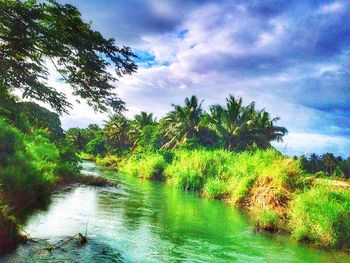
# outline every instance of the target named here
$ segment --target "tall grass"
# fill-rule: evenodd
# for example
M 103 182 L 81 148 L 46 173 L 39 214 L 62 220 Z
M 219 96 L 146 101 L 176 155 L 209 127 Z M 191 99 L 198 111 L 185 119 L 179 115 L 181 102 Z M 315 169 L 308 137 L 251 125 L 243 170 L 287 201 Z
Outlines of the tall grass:
M 145 158 L 136 158 L 138 157 L 131 158 L 122 162 L 120 169 L 120 171 L 131 175 L 146 179 L 163 180 L 164 178 L 163 174 L 165 166 L 166 166 L 166 162 L 162 154 L 152 153 L 154 154 L 150 154 Z
M 292 230 L 292 235 L 298 240 L 307 240 L 324 247 L 350 247 L 350 191 L 347 190 L 335 189 L 325 186 L 318 186 L 316 187 L 305 191 L 299 195 L 292 201 L 290 215 L 290 227 Z

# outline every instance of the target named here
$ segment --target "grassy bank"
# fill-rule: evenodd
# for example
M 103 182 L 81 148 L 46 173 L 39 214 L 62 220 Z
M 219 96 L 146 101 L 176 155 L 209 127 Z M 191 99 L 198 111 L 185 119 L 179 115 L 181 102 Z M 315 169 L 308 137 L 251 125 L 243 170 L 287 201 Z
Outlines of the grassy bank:
M 65 146 L 64 144 L 54 143 L 50 140 L 48 132 L 44 130 L 38 130 L 25 134 L 2 119 L 0 119 L 0 253 L 6 252 L 16 245 L 20 241 L 25 240 L 18 227 L 16 215 L 24 210 L 29 210 L 32 205 L 47 199 L 51 191 L 55 189 L 61 184 L 78 178 L 79 169 L 77 160 L 71 152 L 69 147 Z
M 203 197 L 222 200 L 230 204 L 244 209 L 248 211 L 257 228 L 272 231 L 289 231 L 295 239 L 309 242 L 319 246 L 340 249 L 348 248 L 350 244 L 350 194 L 349 189 L 316 184 L 301 169 L 298 161 L 285 157 L 273 149 L 235 153 L 224 150 L 189 150 L 163 151 L 122 160 L 115 157 L 97 158 L 97 164 L 107 164 L 125 173 L 142 178 L 160 180 L 179 188 L 196 192 Z

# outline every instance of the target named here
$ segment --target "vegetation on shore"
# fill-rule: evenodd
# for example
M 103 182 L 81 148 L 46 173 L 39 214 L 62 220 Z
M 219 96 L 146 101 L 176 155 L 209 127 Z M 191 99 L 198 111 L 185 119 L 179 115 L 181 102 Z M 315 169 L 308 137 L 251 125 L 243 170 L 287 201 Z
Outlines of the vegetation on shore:
M 184 105 L 174 105 L 174 109 L 158 122 L 149 114 L 143 112 L 131 120 L 120 114 L 111 116 L 103 129 L 95 125 L 82 129 L 74 128 L 67 131 L 67 138 L 82 151 L 94 159 L 97 164 L 111 167 L 127 174 L 146 179 L 159 180 L 185 190 L 194 191 L 206 198 L 222 200 L 228 204 L 242 208 L 248 211 L 257 229 L 262 229 L 275 232 L 282 231 L 291 232 L 292 237 L 298 240 L 308 241 L 319 246 L 342 249 L 349 247 L 350 243 L 343 233 L 347 233 L 350 225 L 346 208 L 350 200 L 349 195 L 350 191 L 347 183 L 341 186 L 329 185 L 320 179 L 320 169 L 326 167 L 322 177 L 341 178 L 349 177 L 346 162 L 337 158 L 338 162 L 330 165 L 330 154 L 326 154 L 324 158 L 319 158 L 319 170 L 312 174 L 306 166 L 305 157 L 296 158 L 284 156 L 271 146 L 270 141 L 281 140 L 286 131 L 283 127 L 275 126 L 276 119 L 270 119 L 268 112 L 256 110 L 253 102 L 244 107 L 240 98 L 228 97 L 226 105 L 214 105 L 209 107 L 209 112 L 203 111 L 199 100 L 194 96 L 186 99 Z

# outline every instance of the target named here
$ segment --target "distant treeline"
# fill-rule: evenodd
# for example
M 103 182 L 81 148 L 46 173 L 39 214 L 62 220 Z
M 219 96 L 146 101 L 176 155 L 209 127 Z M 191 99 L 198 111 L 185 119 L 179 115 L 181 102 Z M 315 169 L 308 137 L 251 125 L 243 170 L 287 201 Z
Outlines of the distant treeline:
M 321 177 L 324 176 L 330 176 L 350 178 L 350 157 L 344 159 L 340 156 L 335 156 L 331 153 L 326 153 L 322 155 L 318 155 L 314 153 L 310 154 L 312 155 L 307 156 L 303 155 L 299 157 L 294 157 L 295 159 L 299 159 L 301 165 L 304 170 L 312 174 L 316 174 Z

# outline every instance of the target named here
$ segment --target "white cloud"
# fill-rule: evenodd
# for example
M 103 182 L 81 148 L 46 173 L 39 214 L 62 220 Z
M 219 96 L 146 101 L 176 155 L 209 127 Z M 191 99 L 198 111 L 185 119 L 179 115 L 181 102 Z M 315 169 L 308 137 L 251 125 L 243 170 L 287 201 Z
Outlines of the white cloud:
M 322 154 L 326 152 L 331 152 L 337 155 L 348 157 L 350 150 L 350 139 L 345 137 L 337 136 L 333 136 L 316 133 L 291 133 L 284 137 L 284 143 L 273 143 L 278 148 L 284 153 L 290 155 L 299 155 L 303 154 L 308 155 L 312 153 Z

